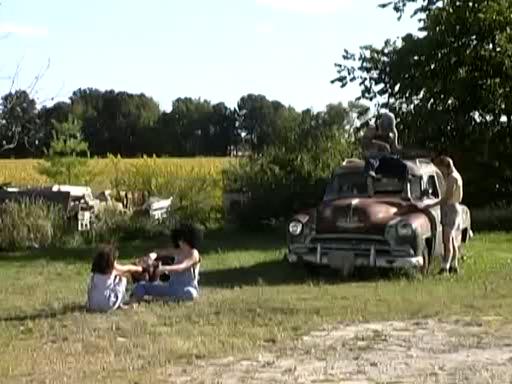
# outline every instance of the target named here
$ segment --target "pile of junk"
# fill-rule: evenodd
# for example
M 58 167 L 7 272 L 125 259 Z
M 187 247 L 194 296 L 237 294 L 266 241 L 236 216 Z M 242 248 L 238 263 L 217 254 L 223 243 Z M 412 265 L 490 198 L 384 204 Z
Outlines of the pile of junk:
M 77 231 L 89 231 L 94 224 L 95 217 L 105 210 L 110 209 L 129 215 L 145 216 L 159 222 L 168 216 L 172 205 L 173 197 L 164 199 L 159 197 L 151 196 L 147 193 L 140 193 L 119 191 L 115 193 L 107 189 L 95 195 L 89 186 L 59 185 L 40 187 L 18 188 L 8 184 L 0 184 L 0 205 L 10 201 L 14 202 L 27 201 L 41 201 L 61 207 L 65 213 L 68 220 L 75 226 Z

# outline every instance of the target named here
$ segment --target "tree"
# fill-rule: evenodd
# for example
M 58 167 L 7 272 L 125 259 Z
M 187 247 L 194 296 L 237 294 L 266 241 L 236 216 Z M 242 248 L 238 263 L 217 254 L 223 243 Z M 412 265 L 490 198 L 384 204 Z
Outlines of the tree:
M 78 89 L 71 97 L 71 113 L 83 123 L 84 136 L 90 147 L 92 154 L 104 156 L 109 153 L 118 154 L 125 156 L 134 156 L 144 153 L 156 152 L 152 145 L 157 142 L 154 128 L 160 116 L 160 109 L 158 105 L 153 99 L 141 94 L 136 95 L 125 92 L 108 91 L 104 92 L 94 89 Z
M 244 190 L 251 194 L 250 202 L 241 213 L 242 224 L 252 225 L 266 220 L 286 218 L 295 211 L 316 203 L 324 192 L 325 182 L 332 170 L 341 164 L 343 160 L 355 154 L 355 146 L 346 133 L 352 130 L 348 109 L 340 105 L 329 107 L 330 114 L 323 112 L 316 113 L 311 110 L 306 110 L 299 113 L 292 108 L 283 109 L 277 119 L 280 132 L 261 154 L 253 154 L 248 158 L 239 162 L 225 173 L 225 181 L 227 189 Z M 343 116 L 337 115 L 343 110 Z
M 237 117 L 235 111 L 229 108 L 223 103 L 216 103 L 212 108 L 210 121 L 211 133 L 209 144 L 207 147 L 207 154 L 215 156 L 228 156 L 230 153 L 230 148 L 236 145 L 240 140 L 237 130 L 236 123 L 237 125 Z
M 240 131 L 248 138 L 252 152 L 260 153 L 273 142 L 275 135 L 279 135 L 279 127 L 278 123 L 279 115 L 285 108 L 283 104 L 277 101 L 270 101 L 263 95 L 248 94 L 240 99 L 238 103 L 238 109 L 240 118 L 239 125 Z
M 229 154 L 230 147 L 237 141 L 236 125 L 237 121 L 235 112 L 227 107 L 224 103 L 212 104 L 206 100 L 187 98 L 179 98 L 174 101 L 171 112 L 161 114 L 158 124 L 158 136 L 163 139 L 159 142 L 162 154 L 178 156 L 196 156 L 200 155 L 215 156 L 225 156 Z
M 2 97 L 0 104 L 0 152 L 22 156 L 24 156 L 36 154 L 41 140 L 45 134 L 40 128 L 38 119 L 36 101 L 29 96 L 28 92 L 22 90 L 18 90 L 14 92 L 10 92 Z
M 81 131 L 81 123 L 70 115 L 67 121 L 60 123 L 54 122 L 53 136 L 45 163 L 39 169 L 40 173 L 46 176 L 55 183 L 62 184 L 79 184 L 87 182 L 88 177 L 86 174 L 88 163 L 89 152 L 87 143 L 83 141 Z
M 42 106 L 38 113 L 39 128 L 44 134 L 39 144 L 40 150 L 37 154 L 40 155 L 44 155 L 44 151 L 49 150 L 50 144 L 53 136 L 54 122 L 62 123 L 67 121 L 71 112 L 71 107 L 69 103 L 65 102 L 58 102 L 51 106 Z
M 512 66 L 509 58 L 512 57 L 512 31 L 509 26 L 512 21 L 512 1 L 492 0 L 477 2 L 466 0 L 426 1 L 399 0 L 384 5 L 392 6 L 401 16 L 409 4 L 415 4 L 414 14 L 421 18 L 421 34 L 407 34 L 398 41 L 388 40 L 382 48 L 363 46 L 358 56 L 345 51 L 343 63 L 338 65 L 339 76 L 334 81 L 344 87 L 351 82 L 358 82 L 361 86 L 361 98 L 391 109 L 397 116 L 402 141 L 409 145 L 423 146 L 441 153 L 449 153 L 463 169 L 469 178 L 475 177 L 475 181 L 485 175 L 489 188 L 484 191 L 480 183 L 476 189 L 469 183 L 467 196 L 476 204 L 484 203 L 491 195 L 495 199 L 508 199 L 512 190 L 512 157 L 510 153 L 510 138 L 512 131 Z M 476 153 L 470 158 L 464 155 L 469 152 Z

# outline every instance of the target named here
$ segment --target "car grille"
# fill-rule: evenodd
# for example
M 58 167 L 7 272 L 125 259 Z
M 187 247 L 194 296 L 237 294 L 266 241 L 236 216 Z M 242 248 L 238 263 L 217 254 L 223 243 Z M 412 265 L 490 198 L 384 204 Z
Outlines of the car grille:
M 351 238 L 336 237 L 311 237 L 309 244 L 313 249 L 320 245 L 320 251 L 322 256 L 326 256 L 330 253 L 338 251 L 346 251 L 353 252 L 355 257 L 369 257 L 373 248 L 377 257 L 397 256 L 401 256 L 405 257 L 410 256 L 406 250 L 402 251 L 397 249 L 392 250 L 390 244 L 386 239 L 378 237 L 369 237 Z

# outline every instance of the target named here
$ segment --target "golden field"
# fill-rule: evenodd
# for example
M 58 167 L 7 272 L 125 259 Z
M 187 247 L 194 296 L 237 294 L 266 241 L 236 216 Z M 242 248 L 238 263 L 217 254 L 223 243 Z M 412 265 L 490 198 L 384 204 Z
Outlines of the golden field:
M 158 190 L 164 184 L 173 183 L 173 180 L 204 178 L 220 179 L 222 170 L 232 161 L 228 158 L 151 158 L 131 159 L 109 158 L 107 159 L 91 159 L 89 168 L 86 173 L 89 180 L 89 185 L 96 191 L 115 187 L 133 189 L 147 188 Z M 22 159 L 24 160 L 0 160 L 0 183 L 10 183 L 14 186 L 38 186 L 52 184 L 50 180 L 38 173 L 38 167 L 42 160 Z

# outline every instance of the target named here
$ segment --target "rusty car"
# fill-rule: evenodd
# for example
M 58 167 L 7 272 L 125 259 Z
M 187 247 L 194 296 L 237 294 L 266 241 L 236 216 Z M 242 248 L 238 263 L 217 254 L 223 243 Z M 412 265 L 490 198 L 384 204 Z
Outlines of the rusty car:
M 336 269 L 346 276 L 350 276 L 356 268 L 362 267 L 396 269 L 413 269 L 424 274 L 428 272 L 434 258 L 442 255 L 443 249 L 440 206 L 429 207 L 440 200 L 444 192 L 444 178 L 436 166 L 427 158 L 390 158 L 381 160 L 376 172 L 371 174 L 366 169 L 367 162 L 359 159 L 349 159 L 333 172 L 327 185 L 323 199 L 316 207 L 302 211 L 292 217 L 287 226 L 287 252 L 285 258 L 289 263 L 311 266 L 324 266 Z M 470 210 L 462 204 L 462 217 L 457 239 L 459 247 L 472 237 Z

